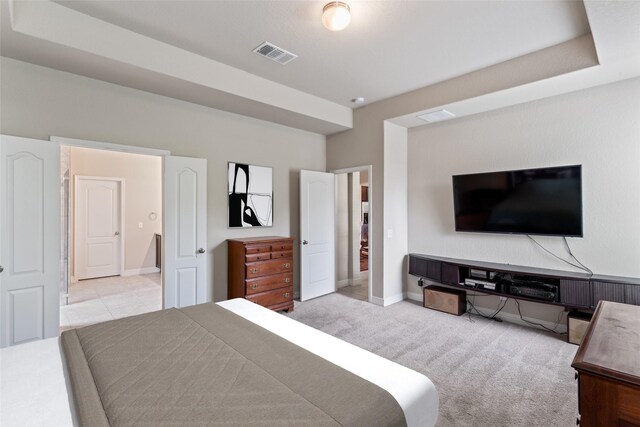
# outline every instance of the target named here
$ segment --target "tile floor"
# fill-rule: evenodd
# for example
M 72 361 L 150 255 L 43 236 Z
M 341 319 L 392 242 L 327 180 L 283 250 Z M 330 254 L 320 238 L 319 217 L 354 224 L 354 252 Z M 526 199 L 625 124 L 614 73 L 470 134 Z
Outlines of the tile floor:
M 162 290 L 160 280 L 160 273 L 143 275 L 121 277 L 121 276 L 93 279 L 80 281 L 69 286 L 69 304 L 60 307 L 60 319 L 61 331 L 80 327 L 105 321 L 162 309 Z
M 363 301 L 368 301 L 368 280 L 366 276 L 364 278 L 360 279 L 358 283 L 344 287 L 338 288 L 337 292 L 343 295 L 356 299 Z

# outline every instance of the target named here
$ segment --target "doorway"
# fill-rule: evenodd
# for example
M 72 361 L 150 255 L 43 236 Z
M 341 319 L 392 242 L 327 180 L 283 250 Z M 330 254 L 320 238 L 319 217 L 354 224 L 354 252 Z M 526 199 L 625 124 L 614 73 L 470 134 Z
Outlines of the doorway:
M 162 194 L 162 156 L 65 145 L 61 146 L 61 250 L 61 292 L 60 329 L 64 330 L 128 316 L 162 309 L 162 289 L 157 246 L 162 232 L 163 205 Z
M 337 292 L 348 297 L 364 301 L 370 301 L 371 297 L 370 281 L 370 268 L 369 243 L 370 239 L 369 226 L 369 167 L 360 167 L 336 172 L 336 260 Z

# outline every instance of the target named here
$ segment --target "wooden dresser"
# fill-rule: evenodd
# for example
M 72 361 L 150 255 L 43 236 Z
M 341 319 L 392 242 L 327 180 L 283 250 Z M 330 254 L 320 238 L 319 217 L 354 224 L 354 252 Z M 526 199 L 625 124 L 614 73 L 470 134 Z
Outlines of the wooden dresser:
M 600 301 L 597 307 L 590 325 L 571 366 L 577 370 L 579 402 L 578 407 L 579 414 L 578 424 L 584 427 L 640 427 L 640 306 L 604 301 Z
M 258 237 L 254 238 L 233 239 L 228 240 L 228 298 L 244 298 L 276 311 L 280 310 L 293 311 L 293 239 L 286 237 Z

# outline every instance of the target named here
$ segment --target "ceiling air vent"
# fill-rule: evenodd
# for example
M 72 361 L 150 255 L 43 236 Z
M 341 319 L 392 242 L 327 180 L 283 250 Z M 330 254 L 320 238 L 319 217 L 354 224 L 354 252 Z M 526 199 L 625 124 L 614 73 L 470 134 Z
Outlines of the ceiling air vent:
M 420 115 L 416 117 L 430 123 L 445 120 L 456 117 L 455 114 L 443 109 L 439 110 L 433 111 Z
M 298 57 L 298 56 L 292 53 L 278 47 L 268 42 L 265 42 L 252 51 L 258 54 L 269 59 L 284 65 Z

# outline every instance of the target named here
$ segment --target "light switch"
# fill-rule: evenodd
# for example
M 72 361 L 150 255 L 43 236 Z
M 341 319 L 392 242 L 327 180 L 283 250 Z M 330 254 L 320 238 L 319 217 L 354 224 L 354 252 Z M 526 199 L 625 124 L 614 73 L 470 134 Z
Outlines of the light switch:
M 143 228 L 143 222 L 139 222 L 138 224 L 138 228 L 141 229 Z
M 388 229 L 388 238 L 393 238 L 393 231 L 392 229 Z

